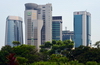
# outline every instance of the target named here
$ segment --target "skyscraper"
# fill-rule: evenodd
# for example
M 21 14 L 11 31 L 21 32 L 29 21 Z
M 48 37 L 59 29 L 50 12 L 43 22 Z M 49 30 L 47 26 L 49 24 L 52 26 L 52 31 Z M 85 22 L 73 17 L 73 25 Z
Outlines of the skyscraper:
M 91 45 L 91 14 L 88 12 L 84 11 L 80 11 L 78 12 L 74 12 L 74 35 L 75 47 L 77 47 L 81 45 L 88 46 L 90 43 Z
M 40 45 L 47 41 L 52 41 L 52 5 L 50 4 L 42 5 L 38 5 L 34 3 L 26 3 L 25 6 L 25 44 L 35 45 L 38 49 Z
M 53 16 L 52 19 L 52 39 L 55 40 L 62 40 L 62 16 Z
M 23 21 L 22 23 L 22 18 L 17 16 L 8 16 L 6 20 L 6 26 L 5 39 L 5 45 L 8 45 L 13 46 L 12 42 L 15 41 L 19 41 L 22 45 L 23 43 L 23 32 L 22 25 Z

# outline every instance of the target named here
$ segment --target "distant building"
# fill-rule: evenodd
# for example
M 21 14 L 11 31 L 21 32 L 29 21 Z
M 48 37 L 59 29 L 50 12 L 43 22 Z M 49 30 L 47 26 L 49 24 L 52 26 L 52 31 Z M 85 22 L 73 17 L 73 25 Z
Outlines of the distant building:
M 71 40 L 74 41 L 74 32 L 73 31 L 65 30 L 66 31 L 62 31 L 62 39 L 63 41 L 67 40 Z
M 52 19 L 52 39 L 55 40 L 62 40 L 62 16 L 53 16 Z
M 52 40 L 52 5 L 50 4 L 42 5 L 38 5 L 34 3 L 26 3 L 25 6 L 25 44 L 34 45 L 35 45 L 38 50 L 40 48 L 38 47 L 42 44 L 44 44 L 44 42 L 49 41 L 51 42 Z
M 23 43 L 23 32 L 22 25 L 23 21 L 22 23 L 22 18 L 17 16 L 8 16 L 6 20 L 6 26 L 5 39 L 5 45 L 8 45 L 13 46 L 12 42 L 15 41 L 19 41 L 22 45 Z
M 88 46 L 90 43 L 91 45 L 91 14 L 89 12 L 83 11 L 77 11 L 79 12 L 74 12 L 74 35 L 75 47 L 77 47 L 81 45 Z

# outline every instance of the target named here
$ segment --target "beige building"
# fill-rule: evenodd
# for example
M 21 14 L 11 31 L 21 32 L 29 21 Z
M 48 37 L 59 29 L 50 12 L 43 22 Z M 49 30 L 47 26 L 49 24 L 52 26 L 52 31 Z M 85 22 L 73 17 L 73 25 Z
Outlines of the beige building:
M 26 3 L 25 6 L 25 13 L 24 11 L 25 15 L 25 44 L 35 45 L 38 49 L 40 45 L 47 41 L 52 41 L 52 5 L 50 4 L 43 5 L 39 5 L 32 3 Z

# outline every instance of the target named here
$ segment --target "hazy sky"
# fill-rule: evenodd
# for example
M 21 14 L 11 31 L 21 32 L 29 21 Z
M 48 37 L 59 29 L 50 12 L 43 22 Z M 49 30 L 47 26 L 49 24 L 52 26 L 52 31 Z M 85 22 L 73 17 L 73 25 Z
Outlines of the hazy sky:
M 19 16 L 23 18 L 23 30 L 25 29 L 24 26 L 24 12 L 25 8 L 24 4 L 27 3 L 36 3 L 41 5 L 44 4 L 51 3 L 52 5 L 53 10 L 52 13 L 53 16 L 58 16 L 56 15 L 61 16 L 62 16 L 63 20 L 63 29 L 64 31 L 66 26 L 68 28 L 66 29 L 73 31 L 73 12 L 76 11 L 87 11 L 91 13 L 91 36 L 92 44 L 96 43 L 95 42 L 100 40 L 100 0 L 1 0 L 0 3 L 0 31 L 1 29 L 0 34 L 0 49 L 3 45 L 4 47 L 5 39 L 5 30 L 6 20 L 7 16 L 11 15 L 15 16 Z

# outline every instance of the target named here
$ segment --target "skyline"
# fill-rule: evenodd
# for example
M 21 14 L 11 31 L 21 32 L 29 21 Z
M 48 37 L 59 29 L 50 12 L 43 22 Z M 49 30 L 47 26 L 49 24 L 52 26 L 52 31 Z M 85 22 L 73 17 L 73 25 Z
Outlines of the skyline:
M 63 1 L 65 0 L 59 1 L 52 1 L 54 0 L 48 1 L 44 0 L 40 1 L 39 0 L 35 1 L 31 0 L 30 1 L 26 0 L 22 1 L 18 0 L 14 0 L 13 2 L 13 0 L 9 0 L 9 1 L 4 0 L 0 2 L 0 7 L 1 5 L 0 11 L 1 11 L 0 15 L 1 14 L 0 24 L 1 28 L 0 26 L 1 31 L 0 34 L 1 34 L 0 39 L 1 43 L 0 45 L 0 49 L 3 45 L 4 47 L 5 41 L 4 43 L 5 39 L 5 30 L 6 20 L 7 16 L 11 15 L 14 16 L 18 16 L 22 17 L 23 21 L 23 28 L 24 32 L 23 30 L 24 36 L 23 36 L 25 39 L 25 29 L 24 31 L 25 27 L 24 29 L 25 24 L 24 19 L 24 11 L 25 9 L 24 4 L 27 3 L 36 3 L 40 5 L 47 4 L 47 3 L 51 3 L 52 5 L 53 10 L 52 12 L 52 16 L 62 16 L 63 25 L 62 26 L 62 30 L 65 30 L 65 27 L 67 27 L 67 29 L 73 31 L 73 12 L 78 11 L 86 11 L 86 10 L 91 13 L 91 36 L 92 44 L 96 43 L 95 42 L 100 40 L 99 37 L 100 39 L 99 32 L 100 32 L 98 29 L 98 32 L 96 32 L 99 27 L 100 27 L 98 23 L 99 23 L 100 19 L 99 9 L 100 3 L 100 1 L 98 0 L 93 1 L 95 0 L 88 0 L 88 1 L 86 0 L 82 1 L 78 0 L 72 1 L 74 0 L 67 1 L 69 0 Z M 25 44 L 25 41 L 24 42 Z

